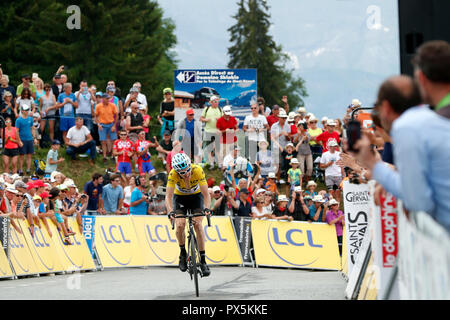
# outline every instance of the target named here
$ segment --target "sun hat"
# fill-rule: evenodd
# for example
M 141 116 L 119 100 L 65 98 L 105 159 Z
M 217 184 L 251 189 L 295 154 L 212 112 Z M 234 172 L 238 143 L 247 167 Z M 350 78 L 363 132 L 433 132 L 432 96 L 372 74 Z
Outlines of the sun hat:
M 299 162 L 297 158 L 293 158 L 290 160 L 290 164 L 299 164 Z
M 323 203 L 325 202 L 324 198 L 320 195 L 317 195 L 312 198 L 313 202 L 318 202 Z
M 338 144 L 336 140 L 334 139 L 330 139 L 328 143 L 327 144 L 328 147 L 337 146 L 338 146 Z
M 277 203 L 280 202 L 287 202 L 290 200 L 284 195 L 279 195 L 278 198 Z
M 352 106 L 356 107 L 361 106 L 362 103 L 360 103 L 362 102 L 358 100 L 360 99 L 356 99 L 356 98 L 352 100 Z
M 293 112 L 289 112 L 288 118 L 288 122 L 292 122 L 295 121 L 295 116 L 299 116 L 297 113 Z
M 310 180 L 309 182 L 308 180 L 307 187 L 312 186 L 312 185 L 317 186 L 316 182 L 312 180 Z
M 258 147 L 259 145 L 260 149 L 262 144 L 266 144 L 268 146 L 269 145 L 268 141 L 264 140 L 262 140 L 258 142 Z
M 274 172 L 269 172 L 268 174 L 268 178 L 271 179 L 273 178 L 274 180 L 276 177 Z
M 20 193 L 19 192 L 19 191 L 13 188 L 6 188 L 5 191 L 10 192 L 16 194 Z
M 170 93 L 172 93 L 172 89 L 170 88 L 164 88 L 163 90 L 163 94 Z
M 294 147 L 294 144 L 290 142 L 286 144 L 285 149 L 289 146 Z
M 328 119 L 327 121 L 327 125 L 330 126 L 336 126 L 336 122 L 332 119 Z
M 305 107 L 300 107 L 299 109 L 298 107 L 297 113 L 306 113 L 307 112 Z
M 281 107 L 279 113 L 278 117 L 281 118 L 286 118 L 289 116 L 285 113 L 287 112 L 283 109 Z
M 219 186 L 215 186 L 212 188 L 212 192 L 221 191 L 220 187 Z
M 339 205 L 339 201 L 338 203 L 335 199 L 332 199 L 328 202 L 329 206 L 335 205 Z
M 225 115 L 231 115 L 232 113 L 231 107 L 228 105 L 226 106 L 224 106 L 223 109 L 222 109 Z
M 264 192 L 265 194 L 266 190 L 262 188 L 261 188 L 256 191 L 256 195 L 257 195 Z
M 302 192 L 303 191 L 301 186 L 295 186 L 294 189 L 295 192 Z

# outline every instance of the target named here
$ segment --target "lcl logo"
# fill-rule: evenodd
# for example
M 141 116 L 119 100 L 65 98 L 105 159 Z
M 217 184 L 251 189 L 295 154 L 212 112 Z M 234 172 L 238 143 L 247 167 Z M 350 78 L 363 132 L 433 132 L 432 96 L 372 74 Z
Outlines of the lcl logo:
M 312 248 L 322 248 L 323 244 L 315 243 L 313 237 L 311 230 L 306 230 L 306 240 L 304 237 L 305 235 L 304 230 L 298 229 L 290 229 L 284 232 L 280 232 L 278 228 L 269 226 L 267 236 L 269 245 L 271 249 L 277 257 L 288 264 L 295 266 L 304 267 L 310 265 L 315 262 L 319 258 L 317 258 L 310 262 L 301 264 L 295 263 L 287 259 L 292 259 L 290 256 L 286 258 L 286 253 L 281 253 L 282 249 L 290 246 L 299 247 L 303 247 L 308 246 Z
M 129 264 L 132 258 L 132 254 L 131 250 L 128 250 L 129 256 L 128 258 L 122 259 L 117 258 L 116 255 L 111 252 L 114 247 L 114 244 L 123 244 L 121 243 L 128 244 L 132 241 L 126 238 L 123 230 L 121 225 L 110 225 L 106 232 L 103 225 L 100 226 L 101 232 L 101 238 L 104 246 L 106 250 L 112 259 L 117 263 L 121 265 L 125 266 Z
M 129 243 L 132 241 L 127 239 L 126 239 L 123 231 L 121 226 L 119 225 L 110 225 L 108 229 L 109 232 L 108 233 L 110 237 L 110 239 L 108 239 L 108 235 L 106 234 L 102 224 L 101 228 L 102 232 L 102 233 L 106 242 L 109 243 L 122 243 L 122 241 L 125 243 Z M 120 237 L 116 235 L 116 237 L 113 233 L 113 229 L 119 229 L 120 235 Z

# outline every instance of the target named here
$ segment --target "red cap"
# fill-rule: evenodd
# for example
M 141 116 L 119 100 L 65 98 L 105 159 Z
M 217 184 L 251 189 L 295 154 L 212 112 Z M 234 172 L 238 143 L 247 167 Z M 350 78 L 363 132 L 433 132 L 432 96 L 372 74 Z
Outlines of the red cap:
M 186 111 L 186 115 L 193 114 L 194 114 L 194 110 L 191 108 Z
M 29 190 L 35 188 L 36 188 L 36 187 L 35 183 L 30 181 L 31 182 L 27 182 L 27 190 Z
M 39 195 L 42 199 L 47 198 L 51 195 L 47 192 L 45 191 L 43 192 Z
M 37 188 L 45 187 L 45 185 L 43 181 L 41 180 L 35 180 L 34 182 L 34 186 Z

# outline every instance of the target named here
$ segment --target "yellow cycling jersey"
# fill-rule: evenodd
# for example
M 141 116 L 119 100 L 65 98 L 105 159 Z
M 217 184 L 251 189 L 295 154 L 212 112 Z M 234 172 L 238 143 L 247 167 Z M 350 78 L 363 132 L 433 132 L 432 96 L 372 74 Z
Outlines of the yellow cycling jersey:
M 179 195 L 189 195 L 196 194 L 200 192 L 200 186 L 207 185 L 207 183 L 203 169 L 199 165 L 191 164 L 191 174 L 189 183 L 188 187 L 185 183 L 184 179 L 173 169 L 169 172 L 168 178 L 167 187 L 174 187 L 174 194 Z

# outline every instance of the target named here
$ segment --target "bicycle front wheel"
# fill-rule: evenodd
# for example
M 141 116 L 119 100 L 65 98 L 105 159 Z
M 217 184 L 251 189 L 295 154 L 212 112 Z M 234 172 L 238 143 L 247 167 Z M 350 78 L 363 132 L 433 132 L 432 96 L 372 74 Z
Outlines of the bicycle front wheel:
M 192 264 L 192 275 L 194 279 L 194 281 L 196 296 L 199 297 L 199 289 L 198 278 L 199 256 L 197 247 L 197 243 L 196 239 L 194 235 L 192 235 L 190 243 L 190 256 Z

